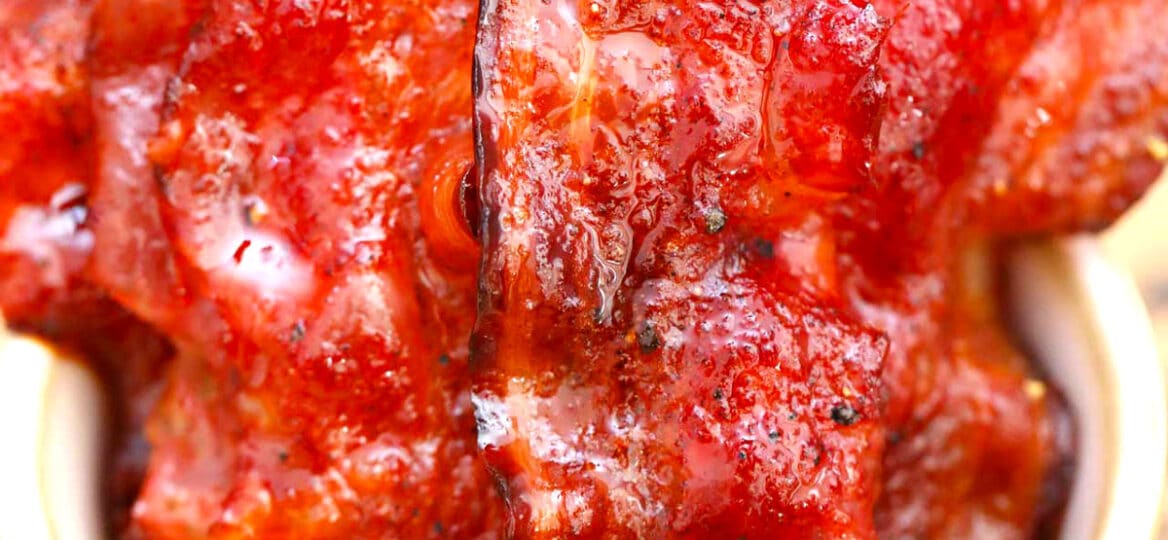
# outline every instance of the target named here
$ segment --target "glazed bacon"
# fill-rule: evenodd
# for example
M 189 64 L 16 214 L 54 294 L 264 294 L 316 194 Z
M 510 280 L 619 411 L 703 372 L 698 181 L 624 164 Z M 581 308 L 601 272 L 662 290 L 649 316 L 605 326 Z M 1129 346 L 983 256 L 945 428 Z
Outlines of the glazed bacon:
M 301 538 L 490 536 L 498 529 L 499 507 L 492 483 L 473 455 L 473 417 L 464 379 L 465 341 L 473 315 L 473 276 L 462 271 L 478 258 L 472 242 L 448 247 L 449 235 L 430 242 L 422 224 L 449 226 L 453 209 L 418 208 L 419 192 L 449 193 L 471 161 L 469 70 L 475 5 L 464 1 L 412 6 L 290 2 L 254 6 L 235 2 L 105 0 L 93 7 L 92 33 L 87 36 L 88 6 L 48 6 L 22 23 L 74 30 L 75 39 L 23 40 L 53 44 L 69 62 L 80 62 L 85 39 L 91 39 L 90 85 L 67 78 L 33 98 L 46 112 L 40 125 L 28 106 L 12 106 L 30 120 L 27 139 L 4 139 L 32 154 L 90 134 L 66 123 L 85 119 L 92 94 L 96 166 L 77 156 L 42 163 L 14 150 L 5 154 L 20 166 L 42 167 L 43 184 L 7 181 L 5 190 L 48 206 L 56 177 L 85 181 L 59 211 L 68 219 L 78 205 L 82 217 L 70 224 L 97 247 L 80 251 L 67 277 L 88 269 L 88 281 L 167 333 L 180 351 L 146 435 L 154 450 L 127 536 L 155 538 L 230 538 L 241 534 Z M 49 75 L 72 78 L 75 64 L 44 62 Z M 76 168 L 76 176 L 48 174 L 47 165 Z M 133 394 L 138 410 L 152 408 L 153 398 Z M 88 148 L 78 142 L 63 149 L 81 155 Z M 26 54 L 30 72 L 40 57 Z M 9 273 L 4 285 L 23 284 Z M 47 192 L 23 194 L 23 185 Z M 61 294 L 71 300 L 83 288 Z
M 204 13 L 206 1 L 98 0 L 94 3 L 90 34 L 90 53 L 86 61 L 89 71 L 95 161 L 88 203 L 94 214 L 87 224 L 94 237 L 94 250 L 88 270 L 89 277 L 123 305 L 179 341 L 208 324 L 199 317 L 191 317 L 192 312 L 210 313 L 208 307 L 191 308 L 206 303 L 188 291 L 163 220 L 154 164 L 150 160 L 148 148 L 157 135 L 167 86 L 177 73 L 193 25 Z
M 476 101 L 482 151 L 483 242 L 482 301 L 474 342 L 479 443 L 490 466 L 503 478 L 517 538 L 756 536 L 760 538 L 871 536 L 884 434 L 880 419 L 880 366 L 888 343 L 838 308 L 838 302 L 816 302 L 816 290 L 833 288 L 831 242 L 819 242 L 810 210 L 867 185 L 882 96 L 875 63 L 889 23 L 873 9 L 838 1 L 720 5 L 683 2 L 591 2 L 522 0 L 502 2 L 482 16 L 477 56 L 482 87 Z M 786 246 L 774 244 L 782 230 L 812 232 Z
M 1103 229 L 1120 216 L 1158 177 L 1168 159 L 1168 42 L 1162 38 L 1168 30 L 1163 4 L 1154 0 L 1096 1 L 1064 1 L 1062 10 L 1047 21 L 1049 26 L 1014 73 L 998 105 L 992 130 L 984 141 L 972 177 L 971 193 L 990 230 L 1017 233 Z
M 878 154 L 873 163 L 874 188 L 856 194 L 831 210 L 842 293 L 853 314 L 889 337 L 891 344 L 881 377 L 888 392 L 884 410 L 888 444 L 883 459 L 883 490 L 876 509 L 877 534 L 884 538 L 1023 538 L 1031 536 L 1044 497 L 1056 499 L 1066 488 L 1052 483 L 1050 496 L 1043 491 L 1061 464 L 1065 435 L 1057 432 L 1062 411 L 1032 378 L 1021 355 L 1012 347 L 999 320 L 991 268 L 985 258 L 994 238 L 974 232 L 967 222 L 986 219 L 970 201 L 971 163 L 988 154 L 980 148 L 1013 76 L 1060 7 L 1050 2 L 932 2 L 879 2 L 880 12 L 897 14 L 881 53 L 880 69 L 887 86 L 887 105 L 882 114 Z
M 142 427 L 153 406 L 165 367 L 173 352 L 166 338 L 131 314 L 93 274 L 94 256 L 108 240 L 131 241 L 142 236 L 121 233 L 103 234 L 100 225 L 113 217 L 132 219 L 130 212 L 118 211 L 118 205 L 95 204 L 94 192 L 103 182 L 94 169 L 101 118 L 91 110 L 91 47 L 91 14 L 103 8 L 83 0 L 21 0 L 0 5 L 0 123 L 6 127 L 0 143 L 0 310 L 11 328 L 38 334 L 74 352 L 83 353 L 119 399 L 111 400 L 114 416 L 111 435 L 112 459 L 102 484 L 106 495 L 103 499 L 116 527 L 121 528 L 141 483 L 149 449 L 142 436 Z M 103 216 L 95 217 L 95 206 L 103 206 Z M 165 234 L 153 240 L 166 246 Z
M 465 380 L 466 344 L 473 313 L 473 276 L 462 271 L 478 254 L 431 241 L 419 203 L 420 194 L 449 179 L 434 172 L 471 163 L 470 62 L 475 5 L 461 0 L 413 4 L 285 1 L 258 3 L 212 0 L 194 28 L 175 79 L 168 81 L 159 138 L 150 143 L 150 157 L 157 165 L 162 221 L 171 238 L 182 282 L 191 296 L 209 301 L 212 313 L 193 312 L 200 324 L 179 347 L 183 354 L 149 435 L 155 447 L 148 479 L 133 514 L 137 531 L 149 538 L 295 538 L 476 537 L 497 531 L 501 508 L 492 483 L 475 456 L 472 410 Z
M 0 241 L 0 303 L 6 320 L 19 325 L 40 326 L 49 319 L 61 319 L 62 306 L 74 303 L 74 291 L 81 287 L 80 276 L 92 243 L 92 237 L 78 226 L 85 221 L 84 197 L 90 180 L 88 138 L 89 120 L 83 59 L 88 30 L 89 2 L 69 0 L 6 2 L 0 9 L 0 123 L 6 132 L 0 138 L 0 220 L 4 234 Z
M 1098 229 L 1113 220 L 1151 184 L 1168 158 L 1168 25 L 1159 0 L 812 0 L 739 2 L 520 0 L 411 2 L 327 0 L 18 0 L 0 7 L 0 305 L 9 323 L 89 353 L 126 401 L 110 487 L 114 527 L 127 538 L 1027 538 L 1056 506 L 1070 455 L 1067 413 L 1012 344 L 996 304 L 993 251 L 1010 236 Z
M 999 235 L 1095 228 L 1113 218 L 1153 181 L 1164 163 L 1165 61 L 1149 2 L 875 2 L 824 1 L 737 3 L 503 0 L 482 14 L 478 55 L 484 246 L 481 311 L 474 340 L 480 448 L 492 469 L 504 479 L 517 537 L 679 537 L 1026 538 L 1048 508 L 1067 454 L 1064 413 L 1009 341 L 994 302 L 991 251 Z
M 889 85 L 889 101 L 880 136 L 881 153 L 874 170 L 882 189 L 854 198 L 837 209 L 842 273 L 848 274 L 849 301 L 869 324 L 889 335 L 892 345 L 885 363 L 884 383 L 890 390 L 886 423 L 890 430 L 877 523 L 881 537 L 1018 538 L 1030 536 L 1036 516 L 1049 511 L 1052 495 L 1063 491 L 1055 481 L 1068 460 L 1066 414 L 1027 373 L 1022 356 L 1009 344 L 985 276 L 989 270 L 968 257 L 1001 236 L 1096 229 L 1112 221 L 1155 180 L 1168 156 L 1158 150 L 1167 131 L 1168 64 L 1163 39 L 1164 23 L 1154 2 L 1038 1 L 1009 4 L 952 2 L 914 3 L 900 14 L 885 45 L 881 66 Z M 943 27 L 945 41 L 927 41 Z M 881 227 L 870 226 L 873 215 L 880 215 Z

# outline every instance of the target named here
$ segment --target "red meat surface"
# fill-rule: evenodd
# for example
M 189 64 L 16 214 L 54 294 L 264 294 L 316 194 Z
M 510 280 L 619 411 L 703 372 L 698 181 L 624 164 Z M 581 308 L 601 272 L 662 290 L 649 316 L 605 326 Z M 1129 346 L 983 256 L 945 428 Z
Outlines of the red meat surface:
M 137 298 L 144 305 L 170 290 L 165 280 L 180 282 L 186 300 L 159 316 L 159 325 L 195 318 L 175 337 L 181 356 L 147 434 L 154 447 L 147 479 L 133 513 L 135 532 L 147 538 L 402 538 L 495 536 L 503 509 L 492 482 L 477 460 L 466 371 L 466 340 L 473 317 L 475 244 L 448 234 L 454 210 L 451 190 L 472 160 L 470 65 L 475 4 L 459 0 L 414 4 L 285 1 L 268 3 L 210 1 L 192 29 L 175 77 L 165 81 L 158 138 L 148 144 L 161 223 L 170 241 L 175 271 L 143 278 L 158 295 Z M 445 194 L 446 209 L 433 202 L 435 189 Z
M 1015 345 L 999 314 L 995 253 L 1014 237 L 1102 229 L 1151 185 L 1168 158 L 1168 30 L 1161 0 L 763 0 L 750 2 L 515 0 L 454 0 L 17 0 L 0 4 L 0 308 L 9 326 L 47 337 L 92 359 L 121 400 L 107 485 L 112 530 L 120 537 L 149 539 L 522 538 L 1029 538 L 1055 514 L 1073 452 L 1069 413 Z
M 1010 234 L 1095 229 L 1113 219 L 1154 180 L 1163 164 L 1166 67 L 1152 2 L 766 2 L 762 3 L 501 1 L 483 15 L 478 56 L 483 84 L 476 103 L 483 145 L 483 299 L 474 341 L 480 445 L 490 466 L 504 479 L 518 538 L 591 537 L 1026 538 L 1062 489 L 1055 483 L 1068 455 L 1065 412 L 1034 375 L 998 320 L 990 252 Z M 808 447 L 825 457 L 807 462 Z

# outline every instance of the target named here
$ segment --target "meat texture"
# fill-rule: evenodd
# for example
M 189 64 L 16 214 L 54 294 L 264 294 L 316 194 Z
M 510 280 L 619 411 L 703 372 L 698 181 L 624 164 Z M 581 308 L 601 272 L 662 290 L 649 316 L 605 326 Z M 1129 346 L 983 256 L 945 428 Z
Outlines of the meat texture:
M 743 3 L 500 0 L 482 14 L 477 61 L 483 246 L 480 316 L 472 343 L 480 448 L 504 486 L 517 538 L 591 537 L 1027 538 L 1064 490 L 1057 482 L 1068 455 L 1066 413 L 1010 342 L 995 305 L 993 250 L 1009 235 L 1094 229 L 1114 218 L 1154 179 L 1168 157 L 1162 23 L 1150 1 L 901 2 L 808 1 Z
M 1154 0 L 1090 1 L 1065 1 L 1061 12 L 1050 18 L 1046 29 L 1011 78 L 996 109 L 995 118 L 973 172 L 970 193 L 982 218 L 994 230 L 1017 233 L 1099 230 L 1112 222 L 1148 188 L 1160 173 L 1168 156 L 1168 44 L 1163 38 L 1168 29 L 1163 3 Z
M 147 434 L 154 447 L 147 480 L 134 510 L 135 533 L 150 538 L 404 538 L 493 536 L 502 512 L 491 481 L 475 457 L 472 411 L 466 378 L 466 337 L 473 318 L 473 276 L 465 272 L 478 255 L 466 236 L 452 236 L 455 188 L 472 159 L 470 65 L 475 5 L 463 0 L 408 4 L 385 2 L 285 1 L 256 4 L 214 0 L 199 14 L 173 80 L 153 78 L 160 63 L 136 67 L 139 89 L 165 81 L 158 138 L 149 142 L 147 154 L 158 173 L 155 209 L 174 250 L 145 253 L 174 267 L 141 261 L 129 303 L 145 307 L 176 291 L 193 301 L 171 302 L 154 320 L 174 330 L 181 356 Z M 105 174 L 142 177 L 125 155 L 127 149 L 114 146 Z M 155 115 L 159 105 L 144 102 L 134 105 Z
M 686 2 L 592 2 L 504 1 L 480 20 L 478 122 L 483 144 L 481 187 L 484 205 L 482 305 L 473 347 L 479 367 L 475 389 L 480 445 L 493 469 L 503 477 L 517 537 L 733 537 L 870 536 L 884 434 L 880 419 L 879 371 L 888 342 L 834 305 L 816 300 L 816 289 L 830 286 L 831 247 L 809 234 L 794 258 L 772 242 L 781 231 L 820 227 L 808 211 L 866 185 L 883 95 L 875 66 L 889 23 L 872 8 L 837 2 L 721 6 Z M 806 274 L 809 287 L 781 275 Z
M 39 335 L 88 358 L 114 395 L 110 461 L 103 486 L 112 529 L 120 529 L 140 485 L 148 449 L 140 433 L 157 394 L 161 375 L 172 352 L 168 340 L 119 304 L 106 288 L 90 279 L 91 266 L 104 236 L 94 226 L 94 188 L 100 181 L 94 171 L 96 121 L 90 107 L 90 63 L 91 14 L 103 8 L 90 2 L 49 0 L 20 0 L 0 5 L 0 122 L 6 129 L 0 140 L 0 308 L 9 326 Z
M 168 344 L 125 312 L 123 307 L 167 335 L 178 355 L 163 375 L 156 364 L 142 379 L 165 387 L 126 388 L 128 435 L 115 459 L 116 505 L 134 504 L 122 533 L 130 538 L 490 538 L 500 530 L 501 505 L 488 474 L 477 461 L 466 367 L 466 341 L 474 315 L 474 266 L 479 255 L 455 205 L 462 178 L 472 163 L 470 58 L 476 5 L 463 0 L 407 4 L 398 3 L 99 0 L 92 4 L 44 1 L 3 6 L 6 72 L 13 85 L 2 101 L 20 137 L 4 137 L 3 207 L 9 233 L 2 284 L 5 314 L 35 330 L 80 324 L 80 335 L 104 335 L 121 370 L 138 369 L 127 356 L 143 341 L 115 338 L 112 312 L 144 329 L 157 359 L 173 355 Z
M 80 277 L 94 238 L 81 225 L 87 216 L 83 200 L 89 184 L 88 109 L 83 60 L 88 29 L 89 2 L 77 0 L 23 0 L 0 5 L 0 124 L 6 128 L 0 142 L 0 252 L 0 307 L 11 324 L 41 328 L 67 324 L 68 305 L 88 302 L 99 292 L 84 289 Z
M 293 538 L 1027 538 L 1056 505 L 1069 453 L 1067 413 L 1014 346 L 997 313 L 993 252 L 1013 236 L 1099 229 L 1117 217 L 1158 175 L 1168 157 L 1168 30 L 1161 0 L 760 0 L 751 2 L 515 0 L 443 0 L 15 0 L 0 8 L 0 307 L 10 325 L 46 336 L 91 356 L 125 400 L 109 486 L 116 531 L 129 539 Z

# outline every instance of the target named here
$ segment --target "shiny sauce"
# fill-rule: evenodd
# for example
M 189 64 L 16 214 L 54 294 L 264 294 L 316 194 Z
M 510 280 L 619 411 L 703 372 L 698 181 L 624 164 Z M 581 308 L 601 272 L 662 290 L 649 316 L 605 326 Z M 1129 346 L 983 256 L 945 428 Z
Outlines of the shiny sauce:
M 107 487 L 112 536 L 149 539 L 332 538 L 1030 538 L 1056 509 L 1072 453 L 1066 409 L 1016 346 L 998 311 L 996 252 L 1017 236 L 1101 229 L 1151 185 L 1168 154 L 1168 23 L 1159 0 L 898 1 L 428 0 L 417 2 L 326 0 L 20 0 L 0 6 L 0 304 L 8 324 L 80 351 L 95 362 L 120 402 Z

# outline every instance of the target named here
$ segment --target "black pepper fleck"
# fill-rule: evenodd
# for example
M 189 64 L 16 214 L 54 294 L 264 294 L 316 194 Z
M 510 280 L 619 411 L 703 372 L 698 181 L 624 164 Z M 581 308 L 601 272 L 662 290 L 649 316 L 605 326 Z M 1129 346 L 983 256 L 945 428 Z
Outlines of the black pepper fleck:
M 637 334 L 637 341 L 640 348 L 643 353 L 651 353 L 660 347 L 660 341 L 652 325 L 647 322 L 644 327 Z
M 719 400 L 723 399 L 724 398 L 724 394 L 722 389 L 720 388 L 716 388 L 713 393 L 713 395 L 714 399 Z
M 747 453 L 746 455 L 745 451 L 739 450 L 738 453 L 738 459 L 741 460 L 745 460 L 747 457 Z
M 450 356 L 444 353 L 438 357 L 438 362 L 439 364 L 444 366 L 450 363 Z
M 831 411 L 831 417 L 833 421 L 842 426 L 849 426 L 855 423 L 859 418 L 859 414 L 849 404 L 840 404 L 833 407 Z
M 280 451 L 278 454 L 278 458 L 281 463 L 287 462 L 289 458 L 289 453 L 286 451 Z
M 772 432 L 768 433 L 768 438 L 773 442 L 774 442 L 778 441 L 780 437 L 780 433 L 777 431 L 770 431 Z
M 305 326 L 303 321 L 297 321 L 293 326 L 289 336 L 289 341 L 292 343 L 296 343 L 303 339 L 306 331 Z

